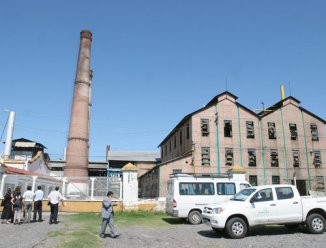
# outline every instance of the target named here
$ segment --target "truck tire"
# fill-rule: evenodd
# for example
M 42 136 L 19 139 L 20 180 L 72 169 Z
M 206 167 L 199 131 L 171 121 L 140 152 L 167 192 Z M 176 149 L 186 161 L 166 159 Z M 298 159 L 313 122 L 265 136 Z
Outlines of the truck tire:
M 200 212 L 196 210 L 192 211 L 191 211 L 188 216 L 188 222 L 193 225 L 196 225 L 201 223 L 202 221 L 202 217 Z
M 306 222 L 307 227 L 310 233 L 315 234 L 320 234 L 324 233 L 326 227 L 326 223 L 325 219 L 322 215 L 314 213 L 315 214 L 311 214 L 307 217 Z
M 248 227 L 246 223 L 242 218 L 236 217 L 231 219 L 226 223 L 226 230 L 225 228 L 226 233 L 230 238 L 235 239 L 239 239 L 245 237 L 246 233 L 247 235 Z

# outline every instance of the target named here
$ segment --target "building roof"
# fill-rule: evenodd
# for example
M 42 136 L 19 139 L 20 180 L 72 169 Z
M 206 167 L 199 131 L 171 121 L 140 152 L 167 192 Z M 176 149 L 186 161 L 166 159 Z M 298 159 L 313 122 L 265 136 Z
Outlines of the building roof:
M 43 148 L 47 149 L 43 144 L 33 141 L 23 138 L 18 138 L 20 139 L 16 139 L 12 140 L 12 146 L 15 147 L 32 148 L 36 147 Z
M 218 102 L 218 98 L 219 98 L 224 95 L 228 95 L 235 99 L 236 101 L 238 98 L 238 97 L 228 91 L 226 91 L 217 95 L 207 103 L 204 107 L 197 110 L 185 116 L 175 127 L 166 137 L 158 146 L 159 147 L 174 133 L 177 128 L 178 128 L 192 116 L 197 113 L 211 106 L 216 104 Z M 236 105 L 242 108 L 248 112 L 254 115 L 254 116 L 259 117 L 255 112 L 249 109 L 243 105 L 237 102 L 235 102 Z
M 284 106 L 283 103 L 288 100 L 291 100 L 295 102 L 299 105 L 301 102 L 297 99 L 291 96 L 288 97 L 276 103 L 270 107 L 269 107 L 265 110 L 258 113 L 259 117 L 262 118 L 270 114 L 283 107 Z M 305 112 L 310 115 L 319 120 L 325 124 L 326 124 L 326 120 L 316 115 L 304 108 L 300 106 L 297 107 L 304 112 Z
M 160 152 L 142 151 L 115 151 L 109 150 L 108 153 L 108 160 L 111 161 L 122 161 L 141 162 L 159 162 L 160 160 Z

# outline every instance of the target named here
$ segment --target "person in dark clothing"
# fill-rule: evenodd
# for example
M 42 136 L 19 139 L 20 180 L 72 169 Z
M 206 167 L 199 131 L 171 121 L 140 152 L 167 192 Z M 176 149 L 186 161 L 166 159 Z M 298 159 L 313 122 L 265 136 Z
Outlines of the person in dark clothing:
M 38 190 L 35 192 L 34 197 L 34 207 L 33 222 L 36 222 L 37 212 L 38 214 L 38 220 L 39 222 L 43 221 L 42 218 L 42 201 L 44 196 L 44 192 L 42 191 L 42 187 L 40 186 L 37 187 Z
M 7 191 L 6 195 L 5 195 L 2 203 L 3 207 L 3 211 L 1 216 L 2 222 L 0 223 L 4 224 L 8 224 L 11 222 L 7 221 L 12 217 L 12 201 L 11 203 L 12 195 L 10 187 Z

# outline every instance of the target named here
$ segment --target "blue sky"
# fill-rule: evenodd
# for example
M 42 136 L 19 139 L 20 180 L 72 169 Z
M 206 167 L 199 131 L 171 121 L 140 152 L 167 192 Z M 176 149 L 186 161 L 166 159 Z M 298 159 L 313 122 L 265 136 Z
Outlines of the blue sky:
M 238 97 L 239 102 L 251 109 L 260 109 L 263 101 L 266 108 L 280 100 L 279 84 L 284 83 L 286 96 L 291 95 L 302 101 L 300 105 L 326 120 L 326 31 L 326 1 L 275 0 L 271 1 L 172 0 L 68 1 L 2 1 L 0 8 L 0 78 L 1 86 L 0 109 L 0 130 L 3 134 L 8 114 L 2 109 L 8 109 L 16 112 L 14 138 L 25 138 L 37 141 L 45 145 L 51 158 L 62 158 L 67 138 L 79 43 L 79 32 L 86 28 L 93 32 L 91 67 L 94 72 L 92 94 L 90 160 L 100 161 L 105 159 L 105 148 L 108 143 L 112 150 L 157 151 L 157 146 L 184 116 L 202 107 L 216 95 L 227 89 Z

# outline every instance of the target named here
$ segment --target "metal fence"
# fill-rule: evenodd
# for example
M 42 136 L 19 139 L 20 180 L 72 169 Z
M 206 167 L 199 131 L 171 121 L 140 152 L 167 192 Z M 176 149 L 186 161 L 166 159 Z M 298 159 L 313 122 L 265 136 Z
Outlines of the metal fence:
M 0 197 L 3 197 L 9 188 L 13 191 L 16 186 L 20 186 L 21 192 L 23 193 L 27 190 L 27 186 L 32 186 L 32 190 L 35 191 L 37 190 L 38 186 L 40 186 L 44 192 L 44 198 L 47 198 L 48 194 L 59 185 L 60 191 L 65 198 L 69 200 L 102 200 L 106 194 L 108 190 L 113 191 L 115 199 L 122 200 L 122 177 L 61 177 L 39 176 L 15 175 L 3 174 L 0 183 Z

